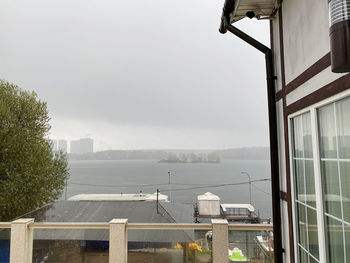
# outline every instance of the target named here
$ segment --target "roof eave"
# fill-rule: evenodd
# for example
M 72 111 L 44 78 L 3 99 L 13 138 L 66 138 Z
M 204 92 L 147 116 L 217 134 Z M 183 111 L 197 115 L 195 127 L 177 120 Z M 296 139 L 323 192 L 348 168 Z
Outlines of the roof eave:
M 256 15 L 255 17 L 259 20 L 264 19 L 273 19 L 275 16 L 281 4 L 282 0 L 278 0 L 270 1 L 266 0 L 266 3 L 260 3 L 255 5 L 249 4 L 245 4 L 245 0 L 230 0 L 234 2 L 234 7 L 232 12 L 230 15 L 230 22 L 231 24 L 236 22 L 246 17 L 246 13 L 249 11 L 254 11 Z

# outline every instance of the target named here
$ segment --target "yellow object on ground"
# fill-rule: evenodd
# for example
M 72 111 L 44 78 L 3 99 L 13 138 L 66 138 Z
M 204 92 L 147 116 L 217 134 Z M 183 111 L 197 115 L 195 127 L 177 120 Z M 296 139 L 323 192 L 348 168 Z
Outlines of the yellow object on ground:
M 182 245 L 179 243 L 178 243 L 173 247 L 176 249 L 183 249 Z
M 202 251 L 202 247 L 195 243 L 190 243 L 189 246 L 190 250 L 195 250 Z

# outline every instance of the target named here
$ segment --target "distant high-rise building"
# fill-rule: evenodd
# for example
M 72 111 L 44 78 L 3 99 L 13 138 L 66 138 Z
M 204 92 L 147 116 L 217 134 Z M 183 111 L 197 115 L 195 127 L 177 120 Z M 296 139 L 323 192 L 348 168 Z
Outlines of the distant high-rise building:
M 80 153 L 92 153 L 93 151 L 93 139 L 89 138 L 83 138 L 81 139 L 80 140 Z
M 70 153 L 77 154 L 81 153 L 80 152 L 80 141 L 78 140 L 72 140 L 70 143 Z
M 62 151 L 66 153 L 67 153 L 67 141 L 65 140 L 59 140 L 58 143 L 58 149 L 56 150 L 61 151 Z
M 70 143 L 70 153 L 77 154 L 93 153 L 93 139 L 89 138 L 83 138 L 79 140 L 72 140 Z
M 58 147 L 58 141 L 56 140 L 51 140 L 52 142 L 52 149 L 53 151 L 57 151 Z

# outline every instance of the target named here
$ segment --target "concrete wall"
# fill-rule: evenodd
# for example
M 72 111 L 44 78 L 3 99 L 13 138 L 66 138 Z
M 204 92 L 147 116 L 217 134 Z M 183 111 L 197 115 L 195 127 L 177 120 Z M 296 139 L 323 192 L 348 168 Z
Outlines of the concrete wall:
M 285 64 L 285 70 L 286 84 L 287 84 L 301 74 L 305 70 L 330 51 L 328 7 L 328 1 L 320 0 L 284 0 L 282 6 L 283 21 Z

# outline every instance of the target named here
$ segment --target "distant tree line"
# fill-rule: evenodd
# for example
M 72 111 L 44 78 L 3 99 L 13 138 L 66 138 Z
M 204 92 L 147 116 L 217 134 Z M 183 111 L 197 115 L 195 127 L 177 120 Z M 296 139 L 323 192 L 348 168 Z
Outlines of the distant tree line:
M 80 154 L 70 154 L 68 155 L 69 159 L 74 160 L 146 160 L 148 159 L 155 160 L 159 159 L 164 158 L 168 155 L 168 151 L 158 150 L 109 150 L 105 151 L 101 151 L 92 153 Z
M 269 147 L 245 147 L 243 148 L 237 148 L 221 150 L 209 151 L 183 150 L 110 150 L 84 154 L 69 154 L 68 156 L 70 160 L 156 160 L 167 159 L 171 153 L 177 155 L 180 160 L 186 158 L 180 154 L 184 154 L 188 158 L 191 153 L 198 155 L 212 153 L 216 155 L 219 159 L 224 160 L 269 160 Z
M 191 154 L 178 153 L 180 154 L 173 153 L 169 153 L 168 157 L 162 159 L 158 162 L 165 163 L 219 163 L 220 161 L 220 157 L 215 153 L 214 152 L 206 154 L 207 153 L 201 153 L 197 154 L 193 152 L 189 153 Z

